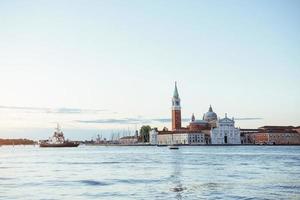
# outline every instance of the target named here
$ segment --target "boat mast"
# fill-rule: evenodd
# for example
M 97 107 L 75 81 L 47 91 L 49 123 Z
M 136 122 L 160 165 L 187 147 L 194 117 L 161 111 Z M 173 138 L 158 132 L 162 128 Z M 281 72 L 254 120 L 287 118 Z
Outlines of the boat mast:
M 58 133 L 62 132 L 61 131 L 59 123 L 57 123 L 56 132 Z

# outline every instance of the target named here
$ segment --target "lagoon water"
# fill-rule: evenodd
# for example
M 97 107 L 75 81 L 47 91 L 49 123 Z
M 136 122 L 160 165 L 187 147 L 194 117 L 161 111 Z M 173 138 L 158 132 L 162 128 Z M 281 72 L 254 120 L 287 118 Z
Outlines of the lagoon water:
M 124 147 L 86 146 L 82 145 L 77 148 L 41 148 L 32 146 L 8 147 L 0 146 L 0 199 L 28 199 L 32 200 L 39 199 L 300 199 L 300 146 L 212 146 L 182 147 L 178 150 L 170 150 L 166 147 Z

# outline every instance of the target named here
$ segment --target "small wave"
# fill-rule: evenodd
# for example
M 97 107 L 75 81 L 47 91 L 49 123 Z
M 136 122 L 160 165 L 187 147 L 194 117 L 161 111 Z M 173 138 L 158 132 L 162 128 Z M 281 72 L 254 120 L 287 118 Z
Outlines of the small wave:
M 295 190 L 300 191 L 300 186 L 298 185 L 280 185 L 276 187 L 289 190 Z
M 243 196 L 233 195 L 229 196 L 228 197 L 228 198 L 233 199 L 248 200 L 254 200 L 258 198 L 256 198 Z
M 285 166 L 289 167 L 294 166 L 300 166 L 300 162 L 298 161 L 294 162 L 284 162 Z
M 230 174 L 232 175 L 228 175 L 227 177 L 234 178 L 238 178 L 243 177 L 241 175 L 237 174 Z
M 206 183 L 200 184 L 193 184 L 191 188 L 192 191 L 205 190 L 203 191 L 207 190 L 205 191 L 210 190 L 216 190 L 222 187 L 222 185 L 218 183 L 210 182 Z
M 170 189 L 172 192 L 181 192 L 187 189 L 186 187 L 178 186 L 175 187 Z
M 109 183 L 102 182 L 93 180 L 82 180 L 78 182 L 88 185 L 95 186 L 102 186 L 109 185 Z
M 119 183 L 134 184 L 145 183 L 149 183 L 160 182 L 163 180 L 159 179 L 112 179 L 111 181 Z
M 202 187 L 213 188 L 219 187 L 221 185 L 219 183 L 211 182 L 207 183 L 205 183 L 201 185 Z
M 94 165 L 109 164 L 118 164 L 122 162 L 57 162 L 57 164 L 62 164 L 77 165 Z
M 2 177 L 0 177 L 0 180 L 13 180 L 15 178 Z
M 240 163 L 240 165 L 245 166 L 249 165 L 249 163 Z

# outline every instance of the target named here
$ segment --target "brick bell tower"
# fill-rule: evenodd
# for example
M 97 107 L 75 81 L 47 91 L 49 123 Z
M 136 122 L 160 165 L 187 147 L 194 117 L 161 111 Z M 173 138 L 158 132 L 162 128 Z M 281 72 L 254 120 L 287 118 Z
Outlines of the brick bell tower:
M 181 129 L 181 111 L 180 100 L 177 87 L 177 83 L 175 81 L 175 87 L 172 100 L 172 131 L 178 130 Z

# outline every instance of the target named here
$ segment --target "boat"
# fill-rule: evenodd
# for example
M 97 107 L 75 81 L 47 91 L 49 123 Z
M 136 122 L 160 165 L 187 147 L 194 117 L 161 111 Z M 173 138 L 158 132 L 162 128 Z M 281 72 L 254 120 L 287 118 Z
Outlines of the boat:
M 77 142 L 66 140 L 65 139 L 63 133 L 60 128 L 59 124 L 57 124 L 57 128 L 56 128 L 52 137 L 51 137 L 47 140 L 40 141 L 40 147 L 78 147 L 79 145 L 79 143 Z
M 171 145 L 167 147 L 171 150 L 178 150 L 179 148 L 180 147 L 173 145 Z
M 177 150 L 180 148 L 178 146 L 174 144 L 173 135 L 172 136 L 172 140 L 171 145 L 170 145 L 167 147 L 171 150 Z

